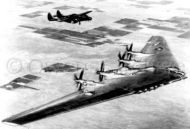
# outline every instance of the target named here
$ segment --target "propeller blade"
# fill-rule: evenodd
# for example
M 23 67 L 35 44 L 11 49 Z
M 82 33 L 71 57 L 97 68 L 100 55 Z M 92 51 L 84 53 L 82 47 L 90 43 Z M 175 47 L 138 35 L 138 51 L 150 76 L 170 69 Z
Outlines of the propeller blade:
M 126 52 L 132 51 L 133 45 L 133 43 L 131 43 L 130 46 L 126 45 Z
M 75 81 L 78 80 L 79 80 L 79 79 L 75 73 L 74 75 L 74 79 Z
M 101 66 L 101 72 L 104 72 L 104 66 L 105 68 L 104 64 L 104 61 L 102 61 Z
M 78 80 L 79 80 L 79 79 L 75 73 L 74 75 L 74 80 L 76 84 L 76 88 L 79 89 L 79 87 L 80 83 L 76 81 Z
M 76 85 L 76 86 L 79 92 L 80 91 L 82 90 L 82 86 L 83 86 L 82 82 L 81 82 L 77 80 L 82 80 L 84 72 L 84 69 L 83 69 L 80 74 L 78 78 L 77 74 L 74 74 L 74 78 Z
M 121 66 L 121 62 L 120 61 L 118 65 Z
M 126 52 L 124 52 L 121 58 L 122 59 L 124 59 L 126 54 Z
M 84 72 L 84 69 L 83 69 L 80 74 L 79 79 L 80 80 L 82 80 Z
M 100 74 L 100 72 L 104 72 L 104 60 L 103 62 L 102 60 L 100 69 L 97 69 L 96 72 L 98 74 Z
M 119 66 L 120 66 L 124 67 L 125 63 L 121 62 L 119 62 Z
M 122 67 L 126 66 L 125 65 L 125 63 L 122 63 Z
M 99 81 L 102 82 L 104 77 L 103 75 L 99 75 Z
M 121 66 L 123 63 L 124 62 L 119 62 L 119 66 Z
M 129 54 L 130 56 L 129 60 L 132 60 L 132 54 L 131 53 Z
M 118 56 L 118 58 L 121 59 L 122 57 L 121 58 L 121 53 L 119 51 Z
M 78 91 L 81 91 L 82 89 L 82 84 L 80 83 L 77 85 Z
M 126 51 L 130 50 L 129 49 L 127 44 L 126 47 Z
M 131 53 L 127 53 L 127 60 L 131 61 L 132 57 L 132 54 Z
M 130 48 L 129 47 L 128 51 L 132 51 L 133 45 L 133 43 L 131 43 Z

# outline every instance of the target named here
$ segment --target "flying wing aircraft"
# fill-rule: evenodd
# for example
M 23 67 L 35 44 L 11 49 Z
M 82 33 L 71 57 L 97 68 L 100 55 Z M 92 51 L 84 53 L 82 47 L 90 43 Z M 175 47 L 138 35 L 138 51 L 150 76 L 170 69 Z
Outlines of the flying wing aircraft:
M 163 37 L 157 36 L 151 36 L 152 42 L 146 44 L 142 51 L 143 53 L 152 54 L 158 54 L 153 62 L 156 64 L 156 60 L 161 66 L 156 65 L 155 64 L 155 69 L 151 70 L 153 69 L 141 70 L 140 68 L 138 73 L 132 76 L 109 79 L 99 82 L 83 80 L 84 71 L 81 71 L 80 76 L 74 75 L 74 79 L 77 85 L 78 90 L 68 95 L 62 97 L 40 106 L 17 114 L 3 120 L 3 122 L 8 122 L 18 124 L 24 124 L 50 116 L 63 112 L 68 112 L 83 107 L 113 99 L 118 97 L 141 93 L 156 89 L 157 88 L 164 85 L 175 82 L 175 81 L 179 81 L 186 78 L 185 73 L 181 71 L 177 64 L 168 47 Z
M 87 14 L 93 11 L 89 11 L 79 14 L 64 15 L 58 10 L 57 11 L 56 15 L 53 15 L 52 17 L 51 13 L 48 13 L 47 17 L 49 21 L 52 21 L 65 22 L 74 24 L 79 23 L 80 26 L 81 22 L 82 21 L 91 21 L 92 19 L 93 18 L 87 15 Z

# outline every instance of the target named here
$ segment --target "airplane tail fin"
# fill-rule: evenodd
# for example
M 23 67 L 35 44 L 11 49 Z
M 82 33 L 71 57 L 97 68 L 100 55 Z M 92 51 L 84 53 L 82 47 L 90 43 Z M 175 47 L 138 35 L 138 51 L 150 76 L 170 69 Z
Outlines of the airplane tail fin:
M 49 21 L 55 21 L 57 19 L 54 19 L 52 15 L 50 14 L 52 13 L 48 13 L 47 17 Z
M 58 18 L 62 18 L 63 16 L 59 10 L 57 10 L 57 14 L 56 12 Z

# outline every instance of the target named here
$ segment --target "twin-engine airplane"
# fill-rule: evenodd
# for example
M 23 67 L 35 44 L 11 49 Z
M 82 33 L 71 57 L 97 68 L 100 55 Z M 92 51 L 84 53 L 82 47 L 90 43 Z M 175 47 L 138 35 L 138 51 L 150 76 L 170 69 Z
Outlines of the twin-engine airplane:
M 81 22 L 82 21 L 91 21 L 92 19 L 93 18 L 87 15 L 87 14 L 93 11 L 89 11 L 79 14 L 64 15 L 58 10 L 57 11 L 56 15 L 53 15 L 52 17 L 51 13 L 48 13 L 47 17 L 49 21 L 52 21 L 65 22 L 74 24 L 79 23 L 80 26 Z
M 78 90 L 70 94 L 52 101 L 46 104 L 40 106 L 20 113 L 3 120 L 3 122 L 8 122 L 18 124 L 25 124 L 37 120 L 60 113 L 71 111 L 79 108 L 102 102 L 119 97 L 126 95 L 138 94 L 144 92 L 148 91 L 153 90 L 161 86 L 177 81 L 179 81 L 186 78 L 185 73 L 181 71 L 178 65 L 170 51 L 168 46 L 164 38 L 159 36 L 152 36 L 140 53 L 147 54 L 153 54 L 154 58 L 146 62 L 149 64 L 150 62 L 150 67 L 144 68 L 140 68 L 142 67 L 137 68 L 133 71 L 135 69 L 124 68 L 126 67 L 115 69 L 117 70 L 104 71 L 104 62 L 101 66 L 101 69 L 96 72 L 100 75 L 108 77 L 110 73 L 111 74 L 110 78 L 102 79 L 98 82 L 93 81 L 89 80 L 84 80 L 83 77 L 84 71 L 82 70 L 79 76 L 74 75 L 74 79 L 77 85 Z M 124 69 L 123 70 L 122 76 L 118 76 L 122 70 L 120 69 Z M 128 74 L 128 70 L 129 71 L 135 74 Z

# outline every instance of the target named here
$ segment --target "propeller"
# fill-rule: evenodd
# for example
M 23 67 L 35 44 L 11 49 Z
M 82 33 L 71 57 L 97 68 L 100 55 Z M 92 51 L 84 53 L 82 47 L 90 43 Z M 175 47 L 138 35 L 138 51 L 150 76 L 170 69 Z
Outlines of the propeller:
M 130 46 L 126 45 L 126 50 L 127 52 L 131 52 L 133 48 L 133 43 L 131 43 Z
M 132 54 L 127 52 L 131 52 L 133 48 L 133 43 L 131 43 L 130 46 L 126 45 L 126 47 L 127 59 L 128 60 L 130 61 L 132 57 Z
M 79 78 L 75 73 L 74 76 L 74 81 L 76 82 L 78 90 L 80 91 L 82 88 L 82 82 L 81 84 L 80 80 L 83 80 L 84 68 L 80 73 Z
M 121 57 L 121 52 L 119 52 L 118 55 L 119 60 L 121 60 L 122 56 Z
M 127 60 L 130 61 L 131 61 L 132 57 L 132 54 L 131 53 L 127 53 Z
M 99 80 L 100 82 L 103 81 L 104 76 L 103 75 L 99 75 Z
M 101 73 L 99 72 L 104 72 L 104 61 L 102 61 L 101 64 L 100 70 L 97 70 L 96 73 L 99 74 Z
M 100 74 L 102 73 L 100 72 L 104 72 L 104 66 L 105 68 L 104 61 L 102 61 L 101 65 L 100 70 L 96 70 L 96 73 L 99 74 L 99 80 L 100 82 L 103 81 L 104 76 Z
M 121 66 L 121 64 L 124 68 L 124 62 L 121 62 L 121 60 L 124 60 L 126 53 L 125 51 L 122 56 L 120 52 L 118 54 L 119 62 L 119 66 Z

